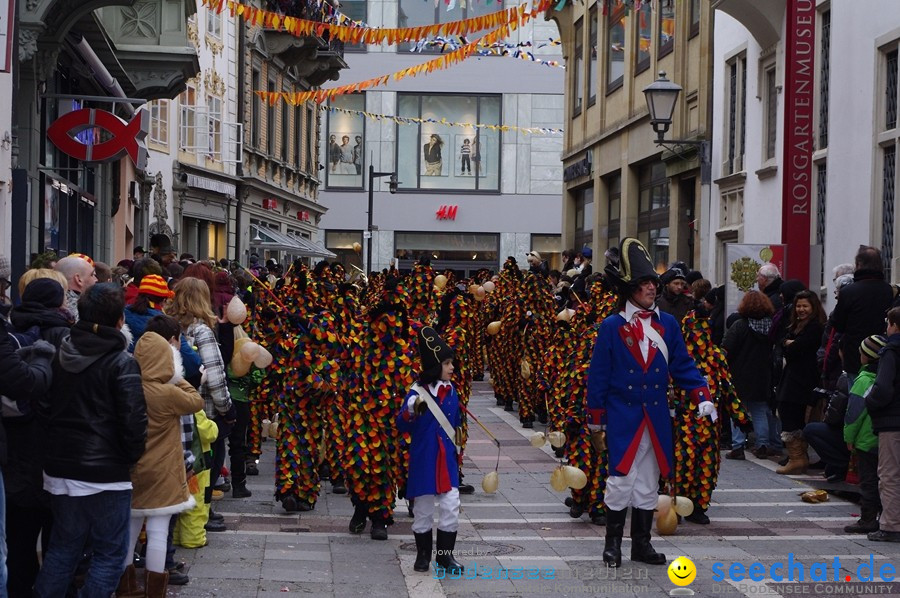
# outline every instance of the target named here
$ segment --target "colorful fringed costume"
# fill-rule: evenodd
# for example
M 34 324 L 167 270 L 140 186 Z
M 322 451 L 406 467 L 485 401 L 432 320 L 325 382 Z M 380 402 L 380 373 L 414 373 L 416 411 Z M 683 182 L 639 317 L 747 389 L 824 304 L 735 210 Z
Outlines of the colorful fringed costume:
M 692 499 L 696 508 L 706 510 L 710 503 L 712 493 L 716 486 L 720 463 L 719 439 L 722 426 L 731 424 L 728 420 L 713 423 L 706 417 L 698 418 L 689 397 L 684 391 L 676 388 L 673 403 L 675 409 L 674 428 L 675 461 L 674 476 L 674 494 Z M 737 425 L 746 426 L 750 424 L 750 419 L 734 388 L 724 351 L 712 342 L 708 318 L 698 318 L 695 311 L 690 311 L 682 321 L 682 330 L 689 353 L 708 382 L 711 395 L 717 407 L 720 403 Z
M 367 324 L 362 332 L 361 341 L 352 351 L 353 362 L 346 384 L 347 407 L 345 432 L 348 448 L 344 465 L 347 473 L 347 483 L 354 505 L 377 524 L 383 526 L 391 523 L 398 482 L 405 478 L 405 457 L 402 446 L 403 438 L 396 430 L 394 416 L 399 411 L 407 390 L 413 381 L 418 362 L 414 330 L 407 316 L 404 294 L 396 279 L 389 278 L 383 286 L 381 302 L 366 314 Z

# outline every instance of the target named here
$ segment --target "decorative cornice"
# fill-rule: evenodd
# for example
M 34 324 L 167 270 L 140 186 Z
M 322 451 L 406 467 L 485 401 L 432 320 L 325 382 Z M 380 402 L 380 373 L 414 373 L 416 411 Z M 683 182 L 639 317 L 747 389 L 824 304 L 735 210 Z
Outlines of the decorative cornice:
M 222 53 L 224 47 L 224 43 L 222 41 L 207 33 L 205 36 L 205 43 L 207 47 L 211 52 L 214 57 Z
M 204 81 L 206 92 L 218 96 L 224 96 L 226 87 L 224 81 L 214 69 L 207 69 L 204 75 Z
M 190 19 L 187 24 L 187 35 L 189 39 L 195 50 L 195 51 L 199 52 L 200 46 L 198 27 L 195 19 Z
M 38 39 L 41 33 L 38 29 L 26 27 L 19 27 L 19 41 L 18 57 L 20 62 L 26 61 L 33 57 L 38 49 Z

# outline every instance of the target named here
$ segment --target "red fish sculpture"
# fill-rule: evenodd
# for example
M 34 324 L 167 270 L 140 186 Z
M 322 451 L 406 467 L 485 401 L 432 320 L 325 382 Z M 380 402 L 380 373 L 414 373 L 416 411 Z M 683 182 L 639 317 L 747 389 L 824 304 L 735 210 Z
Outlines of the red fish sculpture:
M 126 122 L 110 112 L 98 109 L 84 108 L 65 114 L 52 123 L 47 130 L 47 136 L 60 150 L 79 160 L 87 162 L 107 162 L 116 160 L 127 154 L 138 169 L 144 169 L 147 161 L 147 151 L 144 140 L 148 132 L 148 120 L 145 110 L 138 110 L 131 122 Z M 110 139 L 99 143 L 87 144 L 76 137 L 79 133 L 93 128 L 103 129 L 111 135 Z

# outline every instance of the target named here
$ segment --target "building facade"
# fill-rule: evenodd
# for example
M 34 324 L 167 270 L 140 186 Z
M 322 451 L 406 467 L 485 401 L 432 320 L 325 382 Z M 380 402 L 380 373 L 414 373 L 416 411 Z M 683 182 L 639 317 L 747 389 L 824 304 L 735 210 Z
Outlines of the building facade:
M 244 260 L 255 252 L 260 258 L 286 262 L 299 258 L 317 259 L 335 256 L 319 243 L 319 223 L 326 209 L 318 196 L 323 174 L 319 169 L 319 145 L 320 115 L 313 102 L 294 106 L 282 101 L 266 104 L 255 91 L 292 93 L 311 90 L 339 78 L 341 70 L 346 68 L 343 42 L 317 37 L 305 38 L 259 26 L 242 25 L 238 86 L 238 114 L 244 124 L 242 158 L 240 165 L 241 187 L 235 213 L 235 255 Z M 285 15 L 319 21 L 334 10 L 331 3 L 297 2 L 274 2 Z
M 472 57 L 450 68 L 333 100 L 323 112 L 323 127 L 320 142 L 320 174 L 325 185 L 320 197 L 328 211 L 321 221 L 323 244 L 348 267 L 377 271 L 395 263 L 404 271 L 425 254 L 437 269 L 451 268 L 466 276 L 479 268 L 498 269 L 508 255 L 524 264 L 525 254 L 534 249 L 557 268 L 560 250 L 561 135 L 530 134 L 514 129 L 500 131 L 499 126 L 561 128 L 563 123 L 563 69 L 497 56 Z M 414 0 L 370 1 L 343 1 L 340 9 L 353 19 L 377 27 L 409 27 L 435 24 L 481 15 L 518 4 L 473 2 L 448 7 Z M 345 77 L 349 83 L 389 74 L 434 58 L 440 50 L 427 46 L 420 52 L 412 52 L 410 43 L 393 46 L 347 47 L 345 57 L 353 75 Z M 536 47 L 558 37 L 555 24 L 532 20 L 506 40 L 507 44 L 534 42 L 529 49 L 538 60 L 559 60 L 559 46 Z M 372 179 L 372 264 L 365 263 L 368 235 L 369 166 L 377 173 L 398 175 L 396 193 L 390 193 L 388 175 Z M 395 116 L 411 119 L 402 123 L 391 119 Z
M 708 189 L 701 177 L 701 154 L 696 146 L 683 145 L 667 151 L 656 144 L 643 91 L 664 70 L 669 80 L 683 87 L 666 139 L 701 141 L 710 137 L 712 76 L 709 0 L 676 1 L 672 0 L 598 0 L 582 3 L 567 3 L 561 11 L 547 13 L 559 25 L 567 65 L 565 84 L 564 192 L 562 206 L 562 245 L 604 250 L 629 235 L 641 239 L 659 269 L 678 259 L 696 268 L 701 261 L 698 224 L 703 215 L 703 191 Z
M 187 21 L 196 11 L 196 3 L 190 0 L 151 0 L 140 2 L 37 0 L 15 3 L 18 14 L 16 37 L 17 59 L 12 80 L 13 114 L 11 149 L 13 189 L 9 219 L 4 223 L 4 238 L 9 238 L 14 278 L 21 274 L 32 255 L 50 248 L 63 254 L 80 251 L 106 262 L 130 255 L 130 247 L 140 229 L 148 191 L 139 152 L 121 158 L 123 151 L 100 161 L 91 159 L 87 149 L 113 138 L 118 141 L 137 136 L 141 108 L 147 100 L 175 97 L 199 68 L 196 52 L 188 40 Z M 78 120 L 71 132 L 67 152 L 48 136 L 50 125 L 67 115 Z M 85 114 L 98 119 L 101 112 L 117 116 L 107 127 L 80 121 Z
M 851 261 L 860 243 L 880 247 L 892 281 L 900 279 L 897 224 L 894 214 L 898 195 L 897 158 L 900 129 L 897 125 L 898 87 L 898 48 L 900 44 L 900 16 L 891 0 L 868 2 L 865 10 L 850 0 L 808 2 L 812 18 L 808 63 L 814 78 L 808 133 L 810 164 L 804 192 L 808 195 L 809 286 L 821 289 L 823 299 L 833 303 L 831 267 Z M 749 3 L 723 1 L 717 3 L 715 41 L 715 119 L 722 134 L 713 145 L 714 192 L 712 204 L 710 242 L 717 250 L 710 253 L 709 265 L 723 275 L 722 243 L 780 243 L 792 235 L 783 225 L 784 192 L 794 144 L 785 142 L 785 130 L 796 132 L 799 126 L 790 124 L 792 109 L 787 92 L 790 86 L 791 54 L 788 32 L 799 20 L 791 15 L 789 2 Z

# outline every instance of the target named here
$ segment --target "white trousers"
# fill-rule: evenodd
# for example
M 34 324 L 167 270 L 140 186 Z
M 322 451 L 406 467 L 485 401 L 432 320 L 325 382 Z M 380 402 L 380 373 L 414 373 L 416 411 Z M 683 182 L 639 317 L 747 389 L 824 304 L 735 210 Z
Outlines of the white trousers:
M 453 488 L 445 493 L 434 495 L 424 495 L 415 497 L 413 508 L 414 519 L 411 530 L 415 533 L 422 533 L 431 532 L 436 504 L 438 513 L 438 529 L 447 532 L 456 532 L 458 528 L 460 499 L 458 488 Z
M 162 574 L 165 570 L 165 563 L 169 522 L 172 516 L 170 513 L 165 515 L 154 515 L 146 518 L 147 545 L 146 556 L 146 570 Z M 134 548 L 145 520 L 145 517 L 138 516 L 130 518 L 130 528 L 129 549 L 126 558 L 125 566 L 132 564 Z
M 647 510 L 653 510 L 657 508 L 660 470 L 647 428 L 645 427 L 633 462 L 628 474 L 624 476 L 608 475 L 604 499 L 605 505 L 610 510 L 618 511 L 630 507 Z

